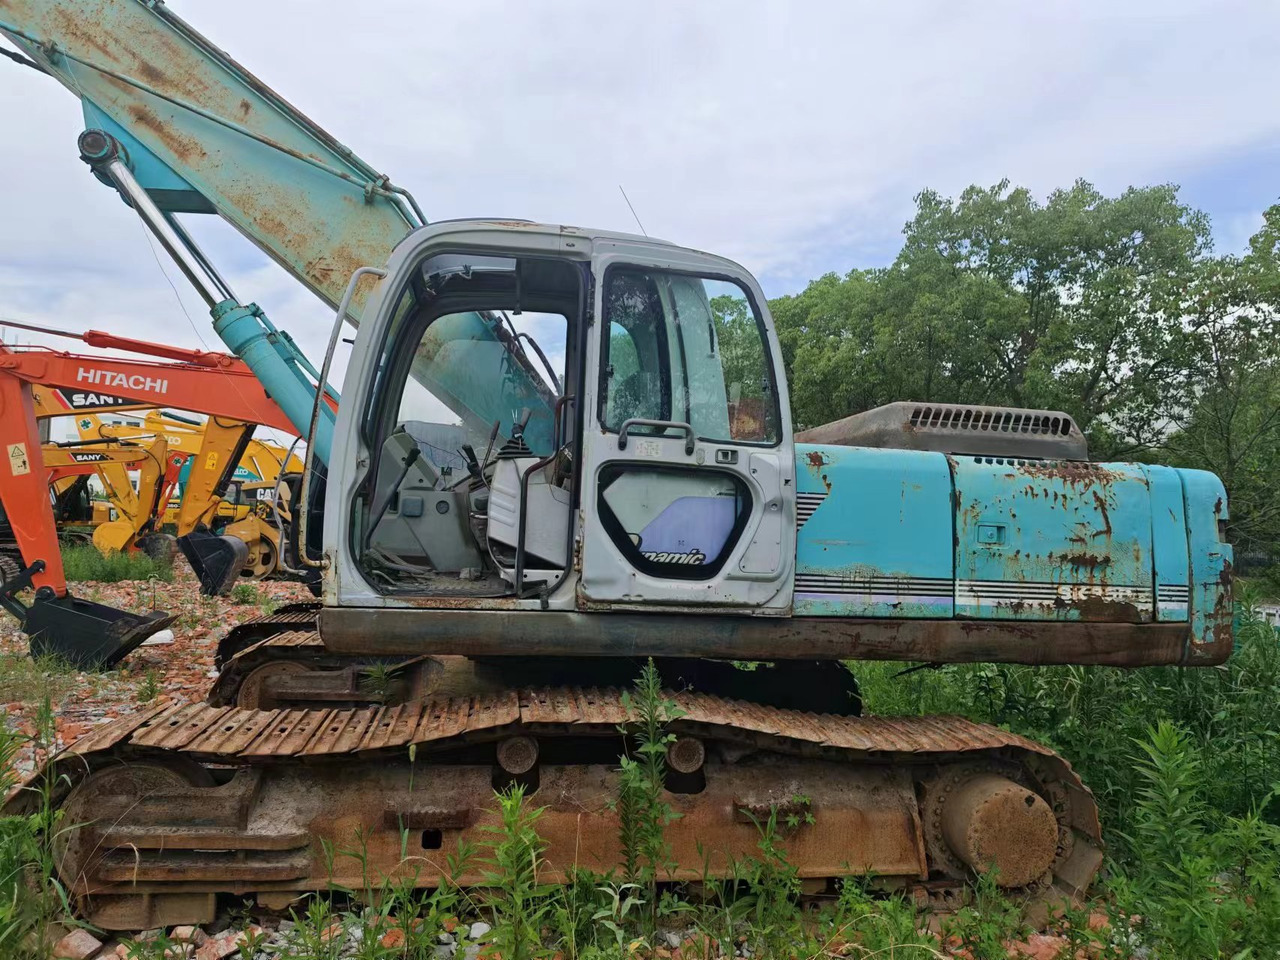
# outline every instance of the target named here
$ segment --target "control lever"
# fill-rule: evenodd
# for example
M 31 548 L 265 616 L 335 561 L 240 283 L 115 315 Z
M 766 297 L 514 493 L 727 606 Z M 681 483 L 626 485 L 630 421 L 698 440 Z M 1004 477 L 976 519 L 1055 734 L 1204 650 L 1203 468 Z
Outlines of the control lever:
M 467 470 L 471 477 L 475 479 L 482 479 L 482 468 L 476 456 L 474 448 L 469 444 L 463 444 L 459 451 L 465 460 Z
M 410 450 L 402 463 L 402 468 L 385 499 L 376 513 L 375 517 L 369 527 L 365 539 L 365 548 L 371 542 L 372 536 L 385 516 L 392 502 L 397 495 L 400 487 L 414 463 L 421 457 L 421 449 L 415 445 Z
M 528 423 L 532 417 L 533 413 L 533 408 L 523 408 L 521 419 L 513 425 L 512 434 L 513 439 L 518 437 L 522 438 Z

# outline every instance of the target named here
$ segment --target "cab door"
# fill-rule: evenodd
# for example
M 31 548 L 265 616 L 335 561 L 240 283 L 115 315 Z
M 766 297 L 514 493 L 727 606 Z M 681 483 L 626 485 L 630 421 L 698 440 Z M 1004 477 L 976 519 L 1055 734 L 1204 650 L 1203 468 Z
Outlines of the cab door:
M 738 612 L 789 612 L 795 539 L 795 483 L 789 407 L 776 338 L 757 284 L 741 267 L 718 258 L 656 244 L 595 241 L 594 321 L 588 347 L 590 403 L 584 411 L 580 605 L 733 608 Z

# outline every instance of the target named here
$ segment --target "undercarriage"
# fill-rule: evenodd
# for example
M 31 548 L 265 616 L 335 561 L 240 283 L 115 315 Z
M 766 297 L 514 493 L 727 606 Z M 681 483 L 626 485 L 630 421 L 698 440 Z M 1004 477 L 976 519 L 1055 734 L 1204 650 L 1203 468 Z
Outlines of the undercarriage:
M 544 881 L 563 881 L 573 868 L 607 872 L 622 863 L 616 811 L 619 728 L 629 716 L 616 689 L 559 688 L 440 699 L 388 708 L 256 711 L 196 705 L 170 707 L 118 721 L 77 743 L 56 765 L 64 814 L 60 872 L 90 923 L 110 930 L 212 921 L 218 895 L 253 896 L 265 907 L 280 907 L 307 891 L 407 883 L 427 888 L 440 883 L 461 840 L 485 843 L 484 826 L 498 823 L 493 790 L 521 782 L 544 807 L 538 830 L 548 843 Z M 956 718 L 856 718 L 803 714 L 693 693 L 670 693 L 682 715 L 672 723 L 666 799 L 681 816 L 666 829 L 676 867 L 665 879 L 675 882 L 733 877 L 734 864 L 757 854 L 761 822 L 803 804 L 808 817 L 784 836 L 790 861 L 811 890 L 820 891 L 842 876 L 872 876 L 874 884 L 943 908 L 961 898 L 976 872 L 996 868 L 998 884 L 1026 900 L 1047 905 L 1082 892 L 1103 858 L 1093 797 L 1061 758 L 1022 737 Z M 484 882 L 477 864 L 453 878 L 464 885 Z
M 483 884 L 479 863 L 450 874 L 449 857 L 465 845 L 493 842 L 485 828 L 499 823 L 494 791 L 519 782 L 540 808 L 539 833 L 548 843 L 542 881 L 559 883 L 579 868 L 604 873 L 620 868 L 618 758 L 627 748 L 619 729 L 631 719 L 621 690 L 635 664 L 594 662 L 594 673 L 617 687 L 573 685 L 585 663 L 544 664 L 515 681 L 509 665 L 454 657 L 359 661 L 326 653 L 315 631 L 315 605 L 299 604 L 236 627 L 224 642 L 223 672 L 207 703 L 161 708 L 115 722 L 78 741 L 45 770 L 63 814 L 57 861 L 83 917 L 102 929 L 136 929 L 213 920 L 220 897 L 253 898 L 265 909 L 280 909 L 310 891 L 440 883 Z M 846 670 L 844 692 L 824 668 L 801 681 L 812 705 L 836 708 L 826 713 L 755 702 L 769 679 L 762 665 L 756 688 L 730 685 L 725 672 L 688 661 L 660 666 L 676 718 L 670 722 L 664 799 L 680 816 L 666 827 L 675 869 L 659 878 L 672 884 L 733 879 L 736 866 L 758 854 L 762 826 L 776 813 L 787 855 L 811 895 L 833 892 L 840 877 L 867 877 L 878 890 L 912 896 L 925 908 L 943 911 L 962 903 L 977 874 L 994 868 L 998 885 L 1042 912 L 1085 891 L 1101 864 L 1102 845 L 1095 802 L 1068 764 L 1046 748 L 998 729 L 951 717 L 863 718 Z M 30 790 L 11 801 L 11 809 L 39 802 Z

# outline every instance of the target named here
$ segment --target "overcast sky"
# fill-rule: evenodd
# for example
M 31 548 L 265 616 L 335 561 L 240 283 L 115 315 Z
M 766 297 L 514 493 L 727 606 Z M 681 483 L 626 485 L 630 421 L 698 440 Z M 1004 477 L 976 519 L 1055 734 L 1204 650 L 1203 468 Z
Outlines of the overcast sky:
M 1280 5 L 1268 2 L 757 3 L 750 0 L 613 4 L 572 0 L 450 3 L 377 0 L 355 6 L 319 0 L 169 0 L 172 8 L 377 168 L 413 190 L 431 219 L 497 215 L 635 231 L 635 222 L 618 189 L 623 184 L 649 234 L 736 258 L 756 274 L 770 296 L 798 291 L 814 276 L 891 261 L 915 193 L 927 185 L 948 194 L 1006 177 L 1042 195 L 1081 176 L 1112 193 L 1132 184 L 1179 183 L 1185 200 L 1210 213 L 1219 250 L 1238 251 L 1280 193 L 1280 110 Z M 92 327 L 184 345 L 217 344 L 206 311 L 166 259 L 163 273 L 137 219 L 76 158 L 75 139 L 82 126 L 77 100 L 53 80 L 0 59 L 0 112 L 7 126 L 0 158 L 0 316 L 82 330 Z M 319 361 L 332 314 L 215 217 L 192 226 L 243 299 L 257 301 Z

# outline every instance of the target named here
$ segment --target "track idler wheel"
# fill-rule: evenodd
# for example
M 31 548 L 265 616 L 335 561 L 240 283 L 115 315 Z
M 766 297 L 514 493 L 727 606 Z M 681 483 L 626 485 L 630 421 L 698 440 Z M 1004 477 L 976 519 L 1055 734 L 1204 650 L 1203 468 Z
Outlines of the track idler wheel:
M 93 772 L 72 789 L 62 806 L 66 820 L 53 836 L 53 853 L 62 880 L 74 891 L 92 874 L 96 860 L 114 855 L 101 833 L 110 830 L 125 810 L 145 797 L 172 792 L 179 795 L 193 787 L 211 787 L 214 779 L 205 768 L 192 761 L 176 757 L 166 761 L 144 760 L 109 766 Z M 206 923 L 213 919 L 216 899 L 211 893 L 180 893 L 97 896 L 79 896 L 79 911 L 90 923 L 108 930 L 143 929 L 187 923 Z M 104 812 L 104 801 L 110 808 Z
M 941 833 L 952 853 L 979 875 L 995 869 L 997 886 L 1008 889 L 1027 886 L 1051 871 L 1057 853 L 1058 825 L 1053 811 L 1043 798 L 1028 788 L 995 773 L 976 773 L 949 791 L 941 808 Z

